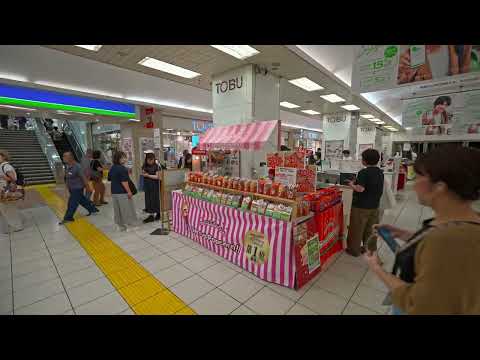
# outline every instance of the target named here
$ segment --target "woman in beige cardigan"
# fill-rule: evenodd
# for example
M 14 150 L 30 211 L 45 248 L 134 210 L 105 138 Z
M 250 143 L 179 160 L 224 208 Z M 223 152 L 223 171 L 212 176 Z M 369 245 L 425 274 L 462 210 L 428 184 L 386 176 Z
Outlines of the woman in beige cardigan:
M 480 198 L 480 150 L 469 148 L 441 148 L 419 156 L 415 164 L 416 177 L 414 189 L 421 204 L 432 208 L 436 218 L 425 221 L 422 229 L 413 233 L 388 225 L 378 225 L 388 228 L 396 238 L 406 242 L 397 252 L 393 272 L 389 273 L 382 268 L 376 253 L 366 253 L 365 257 L 371 270 L 377 274 L 390 290 L 395 314 L 480 314 L 480 215 L 473 210 L 472 203 Z

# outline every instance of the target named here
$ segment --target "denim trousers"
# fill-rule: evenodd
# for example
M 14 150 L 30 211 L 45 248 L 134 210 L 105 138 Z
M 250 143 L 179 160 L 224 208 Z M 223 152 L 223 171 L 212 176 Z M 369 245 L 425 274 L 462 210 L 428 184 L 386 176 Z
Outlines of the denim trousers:
M 92 202 L 85 197 L 83 189 L 70 189 L 70 196 L 68 202 L 68 207 L 63 220 L 73 220 L 74 213 L 75 213 L 79 205 L 80 205 L 90 212 L 90 213 L 95 212 L 96 208 Z

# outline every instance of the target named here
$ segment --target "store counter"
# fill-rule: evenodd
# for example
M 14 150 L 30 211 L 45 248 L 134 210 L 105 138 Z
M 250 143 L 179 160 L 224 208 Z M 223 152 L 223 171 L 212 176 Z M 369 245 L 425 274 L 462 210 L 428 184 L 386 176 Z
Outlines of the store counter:
M 321 271 L 322 265 L 328 257 L 342 250 L 343 226 L 343 206 L 340 200 L 316 212 L 303 216 L 296 216 L 297 210 L 295 209 L 290 220 L 283 220 L 262 214 L 193 197 L 180 191 L 174 191 L 172 195 L 173 203 L 172 207 L 173 231 L 198 243 L 213 252 L 263 280 L 296 289 L 300 288 Z M 243 196 L 252 196 L 286 204 L 295 208 L 295 200 L 275 198 L 260 194 L 246 193 Z M 221 188 L 204 184 L 196 184 L 207 189 Z M 236 193 L 238 190 L 222 189 L 228 193 Z

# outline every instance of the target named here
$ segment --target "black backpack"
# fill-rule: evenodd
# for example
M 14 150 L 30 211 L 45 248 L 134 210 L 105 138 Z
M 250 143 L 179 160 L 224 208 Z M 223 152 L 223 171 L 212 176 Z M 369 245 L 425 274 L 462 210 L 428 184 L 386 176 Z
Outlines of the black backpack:
M 17 178 L 16 181 L 16 185 L 24 187 L 26 182 L 24 176 L 20 170 L 14 167 L 16 174 Z M 4 164 L 2 168 L 2 172 L 5 173 L 4 168 L 6 164 Z

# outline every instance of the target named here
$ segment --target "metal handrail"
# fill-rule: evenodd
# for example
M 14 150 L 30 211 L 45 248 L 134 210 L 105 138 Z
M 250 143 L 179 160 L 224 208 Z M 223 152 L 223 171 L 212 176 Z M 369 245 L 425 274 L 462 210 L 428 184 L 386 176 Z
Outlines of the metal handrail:
M 42 150 L 46 156 L 50 167 L 58 185 L 64 182 L 64 167 L 60 157 L 51 137 L 47 132 L 40 118 L 35 118 L 32 122 L 33 128 Z
M 81 161 L 85 153 L 84 149 L 82 147 L 77 139 L 74 128 L 68 120 L 65 120 L 62 127 L 63 131 L 73 150 L 78 160 Z

